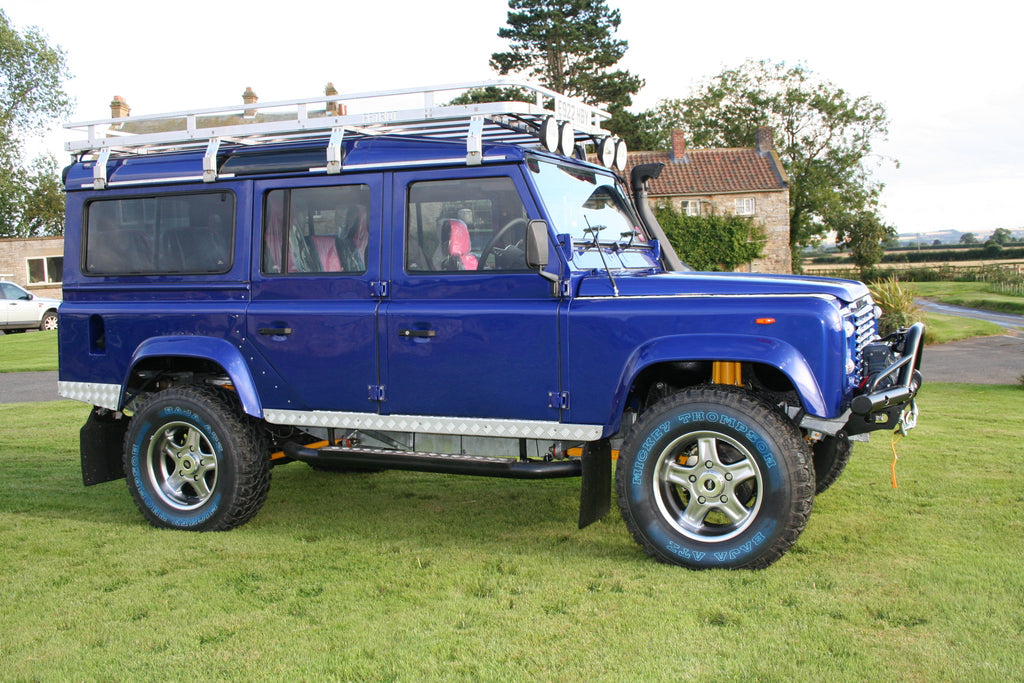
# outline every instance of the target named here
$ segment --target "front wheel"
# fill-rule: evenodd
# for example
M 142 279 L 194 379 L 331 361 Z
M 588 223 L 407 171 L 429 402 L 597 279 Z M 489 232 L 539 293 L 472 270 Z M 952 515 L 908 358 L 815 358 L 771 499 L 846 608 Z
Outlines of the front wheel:
M 269 489 L 270 476 L 266 442 L 258 430 L 223 391 L 206 387 L 188 386 L 167 389 L 152 396 L 133 416 L 125 438 L 124 468 L 130 490 L 139 509 L 154 526 L 202 531 L 230 529 L 246 522 L 261 508 Z
M 742 391 L 717 386 L 686 390 L 658 402 L 629 430 L 621 449 L 616 475 L 616 490 L 624 521 L 638 543 L 657 560 L 692 568 L 764 568 L 782 556 L 801 534 L 813 505 L 814 483 L 810 451 L 798 428 L 771 406 Z

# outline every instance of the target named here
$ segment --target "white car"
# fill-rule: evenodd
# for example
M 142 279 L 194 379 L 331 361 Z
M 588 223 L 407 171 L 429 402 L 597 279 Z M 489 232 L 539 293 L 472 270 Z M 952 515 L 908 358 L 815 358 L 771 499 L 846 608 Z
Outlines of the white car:
M 37 296 L 10 282 L 0 280 L 0 327 L 5 333 L 22 332 L 28 329 L 56 330 L 58 325 L 58 311 L 61 301 Z

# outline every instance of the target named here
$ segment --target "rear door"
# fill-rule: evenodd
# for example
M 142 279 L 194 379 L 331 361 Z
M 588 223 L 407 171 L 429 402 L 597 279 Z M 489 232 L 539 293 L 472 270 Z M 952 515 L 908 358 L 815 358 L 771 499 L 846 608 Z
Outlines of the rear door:
M 523 249 L 528 219 L 541 218 L 517 166 L 504 169 L 460 167 L 445 171 L 432 170 L 393 174 L 391 234 L 388 263 L 389 292 L 380 322 L 383 398 L 381 412 L 390 414 L 559 421 L 558 388 L 558 299 L 552 296 L 549 282 L 527 268 Z
M 267 386 L 261 389 L 265 407 L 284 409 L 377 412 L 377 403 L 371 399 L 371 388 L 378 385 L 376 319 L 379 297 L 376 289 L 380 274 L 382 207 L 382 175 L 364 174 L 329 180 L 323 177 L 255 182 L 254 225 L 261 226 L 258 253 L 254 255 L 251 302 L 247 318 L 248 337 L 286 387 Z

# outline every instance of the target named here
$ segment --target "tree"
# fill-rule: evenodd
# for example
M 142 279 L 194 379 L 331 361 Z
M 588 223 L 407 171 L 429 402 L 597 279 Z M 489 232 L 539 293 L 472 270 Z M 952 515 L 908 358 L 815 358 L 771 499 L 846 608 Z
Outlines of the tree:
M 25 235 L 58 235 L 63 233 L 64 215 L 64 196 L 61 185 L 57 160 L 51 154 L 37 158 L 27 172 L 24 202 L 17 231 Z
M 1014 241 L 1013 236 L 1010 230 L 1005 228 L 997 228 L 989 239 L 1000 245 L 1004 246 Z
M 6 14 L 0 8 L 0 236 L 24 236 L 42 234 L 61 234 L 63 222 L 63 197 L 60 193 L 55 159 L 42 157 L 26 167 L 23 161 L 23 138 L 27 135 L 43 135 L 58 120 L 71 114 L 72 102 L 63 85 L 69 77 L 65 54 L 59 46 L 51 46 L 38 27 L 30 27 L 22 33 L 12 26 Z M 59 212 L 61 219 L 55 222 L 53 218 Z
M 973 232 L 969 232 L 961 235 L 959 241 L 962 244 L 973 245 L 978 243 L 978 240 L 976 236 Z
M 874 211 L 865 211 L 844 216 L 835 224 L 837 244 L 849 248 L 851 261 L 860 269 L 863 278 L 867 271 L 879 263 L 884 253 L 884 244 L 889 241 L 895 239 L 897 233 L 894 227 L 883 223 Z
M 739 266 L 748 263 L 762 255 L 766 237 L 764 229 L 747 217 L 730 215 L 689 216 L 681 213 L 670 207 L 663 206 L 656 208 L 656 216 L 680 259 L 695 269 L 705 271 L 732 271 Z
M 621 21 L 620 12 L 607 7 L 605 0 L 510 0 L 506 27 L 499 29 L 498 36 L 509 41 L 509 50 L 491 54 L 490 66 L 502 75 L 520 74 L 535 78 L 543 85 L 558 92 L 607 108 L 614 116 L 604 125 L 608 130 L 627 137 L 638 124 L 638 118 L 625 110 L 644 83 L 643 79 L 624 70 L 611 70 L 623 56 L 628 46 L 628 41 L 613 38 Z
M 878 213 L 882 184 L 872 178 L 868 162 L 874 155 L 874 142 L 887 136 L 888 120 L 884 106 L 866 97 L 854 97 L 832 83 L 819 79 L 804 65 L 789 67 L 764 61 L 748 61 L 737 68 L 726 69 L 703 84 L 688 98 L 662 101 L 652 113 L 652 125 L 662 147 L 667 146 L 672 129 L 682 128 L 695 147 L 719 147 L 754 146 L 757 128 L 768 125 L 774 131 L 776 149 L 790 180 L 790 240 L 796 267 L 801 250 L 844 222 L 848 226 L 873 225 L 881 220 L 863 221 L 861 215 Z

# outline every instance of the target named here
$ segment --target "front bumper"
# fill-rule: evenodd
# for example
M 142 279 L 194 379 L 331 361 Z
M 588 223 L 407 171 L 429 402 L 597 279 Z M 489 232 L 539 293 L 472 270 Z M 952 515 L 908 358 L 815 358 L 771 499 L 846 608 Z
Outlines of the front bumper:
M 862 392 L 853 398 L 850 405 L 850 416 L 846 428 L 848 436 L 883 429 L 898 430 L 905 432 L 916 425 L 918 411 L 915 399 L 922 383 L 922 377 L 920 371 L 925 327 L 923 323 L 916 323 L 909 328 L 892 334 L 879 342 L 888 346 L 891 353 L 892 362 L 885 367 L 869 375 Z

